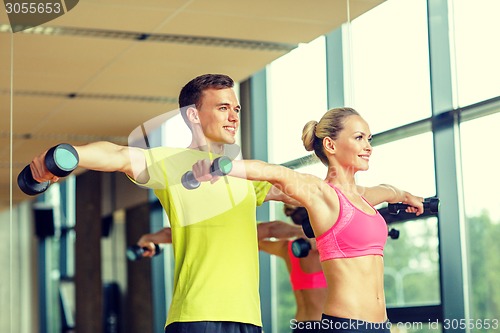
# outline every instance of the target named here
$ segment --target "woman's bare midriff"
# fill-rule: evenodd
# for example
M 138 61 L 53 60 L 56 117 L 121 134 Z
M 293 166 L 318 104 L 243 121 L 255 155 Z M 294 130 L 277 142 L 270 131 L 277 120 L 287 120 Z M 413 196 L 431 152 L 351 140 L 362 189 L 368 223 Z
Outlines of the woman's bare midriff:
M 370 322 L 383 322 L 387 320 L 384 290 L 384 282 L 383 269 L 384 265 L 382 256 L 374 255 L 360 257 L 335 259 L 324 261 L 322 264 L 329 287 L 327 298 L 324 309 L 324 313 L 328 315 L 343 318 L 362 320 Z
M 326 299 L 327 293 L 326 288 L 317 288 L 313 289 L 298 290 L 294 291 L 296 299 L 297 305 L 297 310 L 295 318 L 298 321 L 302 321 L 321 320 L 321 316 Z

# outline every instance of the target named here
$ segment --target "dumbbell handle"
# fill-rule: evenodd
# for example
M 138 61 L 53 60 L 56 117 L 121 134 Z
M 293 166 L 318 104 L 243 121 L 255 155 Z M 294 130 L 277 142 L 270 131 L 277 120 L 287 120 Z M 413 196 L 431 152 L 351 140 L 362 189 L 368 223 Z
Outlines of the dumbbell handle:
M 301 225 L 304 233 L 308 238 L 315 238 L 315 235 L 309 220 L 308 221 L 304 221 Z
M 439 209 L 439 199 L 434 197 L 430 198 L 426 198 L 423 203 L 424 211 L 434 214 L 438 213 Z M 394 214 L 398 214 L 399 210 L 404 210 L 409 207 L 410 207 L 410 205 L 401 203 L 392 203 L 388 204 L 388 209 L 389 213 Z
M 210 174 L 213 176 L 225 176 L 231 171 L 232 167 L 232 160 L 225 156 L 222 156 L 214 159 L 210 167 Z M 182 176 L 181 181 L 183 185 L 187 189 L 195 189 L 199 187 L 200 183 L 194 176 L 193 171 L 188 171 Z
M 133 245 L 128 247 L 127 248 L 127 253 L 126 251 L 127 257 L 128 259 L 134 261 L 141 259 L 144 252 L 149 251 L 149 248 L 145 247 L 141 247 L 138 245 Z M 155 252 L 154 256 L 158 255 L 162 252 L 160 247 L 157 243 L 154 244 L 155 248 Z

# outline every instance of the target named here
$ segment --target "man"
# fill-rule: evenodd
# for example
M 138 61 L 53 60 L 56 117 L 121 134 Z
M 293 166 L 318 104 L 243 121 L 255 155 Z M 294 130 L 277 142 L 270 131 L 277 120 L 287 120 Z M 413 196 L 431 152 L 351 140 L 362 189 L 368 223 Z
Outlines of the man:
M 182 88 L 179 98 L 181 113 L 192 134 L 192 141 L 187 149 L 162 147 L 150 149 L 121 146 L 107 142 L 97 142 L 75 147 L 79 157 L 79 166 L 91 170 L 111 172 L 116 171 L 125 173 L 136 183 L 154 190 L 170 221 L 175 262 L 174 279 L 174 290 L 165 329 L 165 333 L 186 332 L 261 332 L 260 300 L 258 290 L 259 269 L 258 262 L 258 247 L 255 210 L 257 206 L 268 200 L 276 200 L 294 203 L 280 191 L 266 182 L 254 182 L 228 177 L 213 184 L 203 182 L 198 189 L 188 190 L 181 184 L 181 177 L 200 159 L 213 158 L 226 154 L 226 145 L 233 145 L 239 125 L 240 105 L 233 89 L 234 83 L 229 76 L 216 74 L 206 74 L 193 79 Z M 34 179 L 40 182 L 59 180 L 44 167 L 45 152 L 32 161 L 31 168 Z

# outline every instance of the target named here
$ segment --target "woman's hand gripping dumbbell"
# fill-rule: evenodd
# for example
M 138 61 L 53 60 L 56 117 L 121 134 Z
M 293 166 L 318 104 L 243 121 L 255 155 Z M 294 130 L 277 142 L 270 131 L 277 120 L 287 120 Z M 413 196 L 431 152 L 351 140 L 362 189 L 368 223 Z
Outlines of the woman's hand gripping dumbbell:
M 210 173 L 211 177 L 218 177 L 227 175 L 231 171 L 232 167 L 232 163 L 231 159 L 225 156 L 221 156 L 213 160 L 210 166 Z M 188 171 L 182 176 L 181 181 L 185 188 L 190 190 L 198 188 L 200 186 L 200 182 L 195 178 L 193 171 Z
M 440 203 L 439 198 L 433 197 L 429 197 L 431 198 L 425 198 L 423 202 L 424 209 L 424 213 L 430 214 L 433 215 L 437 214 L 439 210 L 439 205 Z M 391 203 L 389 204 L 388 205 L 388 211 L 389 213 L 394 215 L 398 214 L 400 210 L 406 210 L 409 206 L 408 204 L 400 203 Z
M 61 143 L 49 149 L 46 154 L 44 160 L 45 167 L 56 177 L 63 177 L 67 176 L 78 166 L 79 160 L 78 154 L 74 147 L 65 143 Z M 50 181 L 42 182 L 37 182 L 34 178 L 29 164 L 19 173 L 17 180 L 19 188 L 27 195 L 37 195 L 47 190 L 51 183 Z

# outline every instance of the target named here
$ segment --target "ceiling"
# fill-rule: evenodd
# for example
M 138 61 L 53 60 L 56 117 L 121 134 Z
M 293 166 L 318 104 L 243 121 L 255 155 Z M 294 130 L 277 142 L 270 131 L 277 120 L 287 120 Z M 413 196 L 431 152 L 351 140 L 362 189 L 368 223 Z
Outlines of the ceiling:
M 353 19 L 386 0 L 325 0 L 309 1 L 287 0 L 260 0 L 246 1 L 224 0 L 90 0 L 73 2 L 78 4 L 63 15 L 34 28 L 12 33 L 9 19 L 4 10 L 0 10 L 0 210 L 32 198 L 25 195 L 17 187 L 17 175 L 32 158 L 49 147 L 61 142 L 79 144 L 99 140 L 105 140 L 126 144 L 128 134 L 141 123 L 177 107 L 176 100 L 181 87 L 195 76 L 206 73 L 226 73 L 238 82 L 243 81 L 279 57 L 289 52 L 300 43 L 305 43 L 333 30 L 349 19 Z M 11 201 L 10 197 L 11 179 L 13 180 Z

